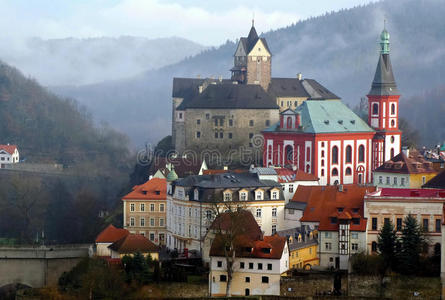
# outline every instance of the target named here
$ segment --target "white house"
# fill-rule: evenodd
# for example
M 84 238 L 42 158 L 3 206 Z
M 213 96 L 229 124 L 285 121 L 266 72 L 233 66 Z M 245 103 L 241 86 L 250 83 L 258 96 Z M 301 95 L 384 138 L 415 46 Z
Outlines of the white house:
M 20 162 L 19 161 L 19 154 L 18 149 L 16 145 L 12 145 L 6 144 L 8 145 L 0 145 L 0 168 L 4 168 L 6 164 L 11 164 Z

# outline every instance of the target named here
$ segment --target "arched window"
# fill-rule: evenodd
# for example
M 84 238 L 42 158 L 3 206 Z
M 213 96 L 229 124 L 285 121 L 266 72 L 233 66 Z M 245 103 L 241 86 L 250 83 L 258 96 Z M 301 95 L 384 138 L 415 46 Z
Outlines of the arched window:
M 324 167 L 324 159 L 322 159 L 321 162 L 321 166 Z
M 272 147 L 270 144 L 268 147 L 268 158 L 271 159 L 272 159 Z
M 391 114 L 394 115 L 395 113 L 395 106 L 394 102 L 391 106 Z
M 287 147 L 286 145 L 285 151 L 286 155 L 285 160 L 286 163 L 293 163 L 293 150 L 292 146 L 288 145 Z
M 321 152 L 321 157 L 324 157 L 325 155 L 325 153 L 323 149 Z
M 324 176 L 324 169 L 322 169 L 321 172 L 321 176 Z
M 378 115 L 378 112 L 379 108 L 377 103 L 374 103 L 372 106 L 372 114 L 374 115 Z
M 306 166 L 306 173 L 310 173 L 311 172 L 310 167 L 310 166 L 308 163 Z
M 391 120 L 391 127 L 395 127 L 395 121 L 393 120 Z
M 332 176 L 338 176 L 338 169 L 336 168 L 335 167 L 332 171 Z
M 335 145 L 332 149 L 332 164 L 338 164 L 338 147 L 336 146 Z
M 346 168 L 345 174 L 347 175 L 351 175 L 352 173 L 352 171 L 350 167 Z
M 394 156 L 394 148 L 391 148 L 390 153 L 390 158 L 392 159 Z
M 365 155 L 365 147 L 362 145 L 360 145 L 359 148 L 359 153 L 358 158 L 359 162 L 364 162 L 365 158 L 364 159 Z
M 352 148 L 349 144 L 346 148 L 346 163 L 351 163 L 352 161 Z
M 290 129 L 292 128 L 292 119 L 293 118 L 289 117 L 287 119 L 287 128 Z

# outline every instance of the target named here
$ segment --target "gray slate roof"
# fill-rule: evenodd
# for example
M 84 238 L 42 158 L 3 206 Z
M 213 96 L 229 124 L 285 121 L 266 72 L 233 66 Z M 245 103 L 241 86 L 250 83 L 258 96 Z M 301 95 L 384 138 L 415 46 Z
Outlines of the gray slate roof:
M 400 95 L 399 91 L 398 91 L 397 87 L 393 73 L 389 54 L 380 54 L 380 55 L 375 75 L 369 95 Z
M 197 95 L 188 101 L 184 101 L 180 109 L 186 109 L 193 108 L 202 109 L 206 108 L 213 109 L 278 109 L 278 106 L 272 97 L 268 95 L 260 85 L 250 85 L 227 83 L 223 83 L 221 84 L 210 84 L 202 93 Z
M 306 202 L 290 201 L 285 205 L 286 210 L 287 209 L 301 210 L 304 211 L 307 205 L 307 203 Z
M 315 80 L 313 79 L 306 79 L 300 80 L 297 78 L 272 78 L 268 89 L 268 93 L 276 97 L 305 97 L 311 100 L 334 99 L 340 99 L 339 97 L 330 91 Z

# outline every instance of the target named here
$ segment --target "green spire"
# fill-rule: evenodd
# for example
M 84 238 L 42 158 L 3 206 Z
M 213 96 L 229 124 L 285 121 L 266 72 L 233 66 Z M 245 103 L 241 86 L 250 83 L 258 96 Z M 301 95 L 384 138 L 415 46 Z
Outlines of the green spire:
M 178 175 L 176 173 L 174 169 L 174 168 L 173 164 L 171 167 L 171 171 L 168 174 L 166 179 L 168 182 L 172 182 L 178 179 Z
M 385 21 L 385 25 L 383 30 L 380 36 L 380 50 L 381 54 L 389 54 L 390 49 L 389 44 L 389 40 L 390 36 L 387 30 L 386 29 L 386 19 Z

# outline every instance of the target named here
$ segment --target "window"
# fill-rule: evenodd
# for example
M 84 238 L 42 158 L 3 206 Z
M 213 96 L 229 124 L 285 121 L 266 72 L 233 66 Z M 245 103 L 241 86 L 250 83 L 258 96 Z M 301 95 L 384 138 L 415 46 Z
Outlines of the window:
M 386 184 L 389 185 L 390 185 L 390 177 L 386 177 Z
M 219 132 L 215 131 L 215 136 L 214 134 L 216 140 L 218 137 L 218 133 Z
M 249 139 L 252 139 L 254 135 L 253 133 L 249 133 Z
M 377 218 L 373 217 L 375 218 L 372 218 L 372 230 L 377 230 Z
M 135 205 L 136 204 L 132 203 L 130 205 L 130 211 L 133 212 L 135 211 Z
M 136 218 L 132 217 L 130 219 L 130 226 L 135 226 L 135 219 Z
M 155 237 L 155 234 L 154 233 L 150 233 L 149 236 L 150 240 L 153 241 L 154 241 Z
M 226 192 L 225 194 L 224 192 L 224 201 L 231 201 L 232 199 L 232 194 L 230 192 Z
M 270 264 L 267 264 L 267 270 L 272 270 L 272 264 L 268 263 Z
M 379 184 L 383 184 L 383 176 L 379 176 Z
M 358 233 L 357 232 L 353 232 L 352 234 L 351 232 L 351 239 L 358 239 Z
M 345 173 L 347 175 L 351 175 L 352 173 L 352 171 L 350 167 L 347 167 Z
M 261 191 L 256 191 L 255 194 L 255 199 L 258 200 L 263 200 L 263 192 Z
M 376 252 L 377 250 L 377 244 L 374 240 L 371 245 L 371 250 L 372 252 Z
M 394 148 L 391 148 L 390 153 L 390 158 L 392 159 L 394 156 Z
M 250 120 L 249 122 L 249 126 L 252 127 L 254 126 L 254 120 Z
M 384 218 L 384 224 L 386 224 L 390 222 L 390 218 Z
M 229 119 L 229 126 L 232 127 L 233 125 L 233 119 Z
M 423 228 L 424 232 L 429 232 L 429 219 L 423 219 Z
M 140 211 L 143 212 L 145 211 L 145 205 L 146 204 L 142 203 L 140 205 Z
M 164 204 L 159 204 L 159 210 L 160 212 L 164 212 Z
M 332 171 L 332 176 L 338 176 L 338 172 L 337 168 L 334 168 Z
M 197 125 L 200 125 L 201 124 L 201 120 L 199 119 L 195 120 L 197 121 Z
M 288 187 L 289 193 L 293 193 L 294 191 L 294 189 L 293 184 L 289 184 L 289 189 Z
M 183 113 L 179 113 L 179 119 L 182 119 L 183 117 Z
M 277 217 L 277 208 L 273 207 L 275 208 L 272 208 L 272 217 Z
M 393 183 L 396 187 L 398 182 L 397 177 L 395 177 L 394 176 L 393 181 Z
M 441 219 L 436 219 L 435 222 L 435 231 L 437 232 L 441 232 Z
M 224 126 L 224 119 L 220 119 L 219 122 L 220 120 L 219 124 L 220 122 L 220 126 Z
M 372 114 L 374 115 L 378 115 L 378 112 L 379 108 L 377 103 L 374 103 L 372 106 Z
M 233 135 L 231 132 L 229 133 L 228 134 L 228 138 L 231 139 L 232 139 Z
M 254 265 L 251 261 L 249 264 L 249 269 L 253 269 Z
M 165 226 L 164 223 L 164 219 L 163 218 L 159 218 L 159 225 L 160 227 L 164 227 Z
M 271 199 L 275 200 L 279 198 L 278 195 L 279 195 L 278 191 L 272 191 L 271 195 Z
M 150 226 L 154 227 L 155 225 L 155 219 L 154 218 L 150 218 Z
M 262 270 L 263 268 L 263 267 L 262 263 L 258 263 L 257 266 L 258 270 Z
M 325 249 L 328 250 L 332 250 L 332 243 L 328 242 L 326 243 L 325 244 Z
M 287 128 L 290 129 L 292 128 L 292 119 L 293 118 L 289 117 L 287 119 Z
M 397 218 L 396 221 L 396 229 L 397 231 L 401 231 L 402 229 L 402 218 Z
M 262 276 L 262 283 L 269 283 L 269 277 L 267 276 Z
M 325 238 L 332 238 L 332 233 L 330 232 L 325 232 Z
M 217 267 L 221 268 L 222 266 L 222 261 L 217 261 Z
M 265 126 L 268 127 L 270 126 L 270 120 L 266 120 L 265 122 Z
M 140 226 L 143 227 L 145 226 L 145 218 L 141 217 L 143 218 L 140 218 Z
M 335 145 L 332 149 L 332 164 L 338 164 L 338 147 L 336 146 Z
M 212 218 L 212 211 L 211 210 L 207 210 L 206 212 L 206 216 L 207 220 L 211 220 Z
M 226 275 L 220 275 L 220 282 L 226 282 L 226 279 L 227 281 Z
M 351 163 L 352 161 L 352 148 L 349 144 L 346 148 L 346 163 Z
M 240 262 L 240 269 L 244 269 L 245 267 L 245 263 L 244 262 Z
M 246 283 L 250 283 L 250 277 L 245 277 L 245 281 Z
M 276 232 L 276 225 L 272 225 L 272 234 L 273 236 Z
M 360 145 L 359 148 L 358 161 L 360 162 L 364 162 L 365 152 L 365 147 L 362 145 Z
M 405 186 L 405 178 L 401 178 L 401 186 Z
M 224 134 L 223 136 L 223 131 L 220 131 L 219 136 L 220 139 L 224 139 L 223 138 Z
M 262 212 L 261 208 L 257 208 L 256 211 L 256 216 L 257 218 L 261 218 Z
M 200 138 L 201 136 L 201 135 L 200 131 L 197 131 L 196 134 L 196 138 Z
M 394 115 L 395 113 L 395 104 L 393 104 L 395 103 L 391 104 L 391 114 Z
M 242 201 L 246 201 L 247 199 L 247 192 L 240 192 L 240 200 Z
M 153 212 L 155 211 L 155 204 L 150 204 L 150 211 Z
M 422 176 L 422 184 L 425 184 L 426 182 L 426 177 L 424 176 Z
M 208 112 L 206 115 L 206 119 L 209 120 L 210 118 L 210 114 Z
M 337 224 L 337 217 L 332 217 L 330 218 L 331 220 L 331 224 Z

